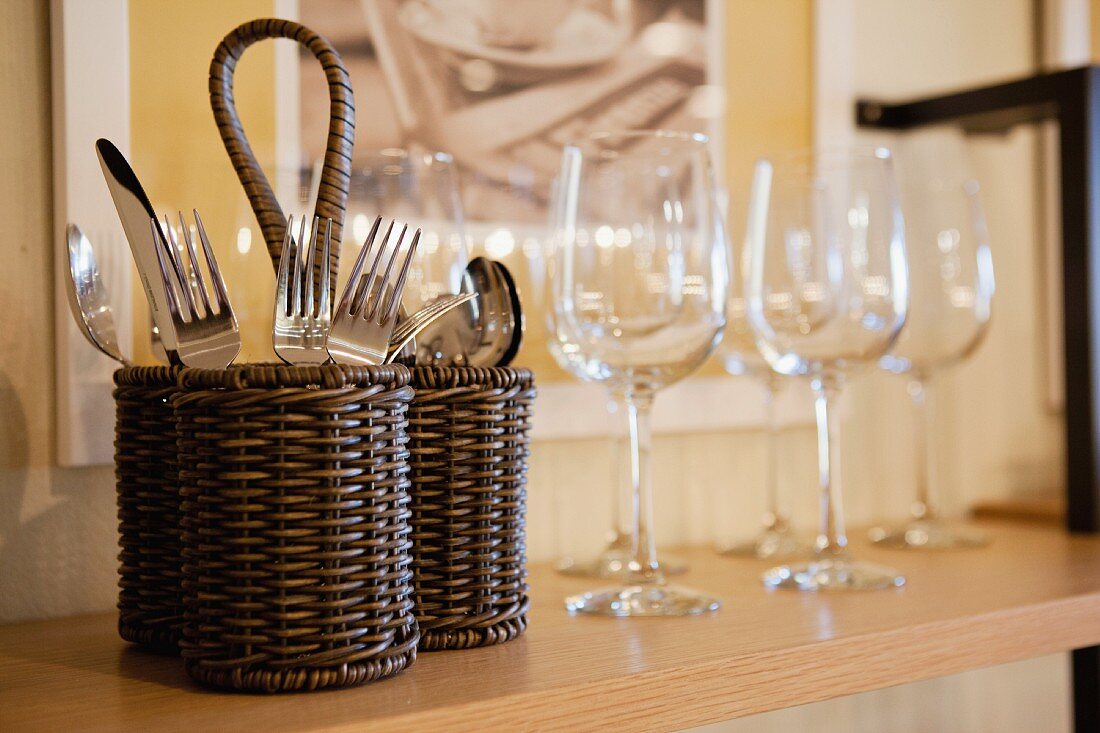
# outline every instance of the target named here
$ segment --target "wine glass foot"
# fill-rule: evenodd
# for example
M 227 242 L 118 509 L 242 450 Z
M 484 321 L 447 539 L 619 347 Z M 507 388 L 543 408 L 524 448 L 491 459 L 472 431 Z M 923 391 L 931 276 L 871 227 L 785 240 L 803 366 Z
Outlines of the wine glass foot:
M 676 616 L 694 615 L 717 611 L 720 607 L 720 600 L 682 586 L 661 584 L 657 585 L 632 585 L 601 589 L 572 596 L 565 599 L 566 609 L 572 613 L 621 617 Z
M 888 589 L 904 586 L 905 577 L 890 568 L 868 563 L 843 559 L 833 560 L 818 560 L 802 563 L 778 566 L 765 572 L 762 578 L 765 587 L 811 591 L 836 591 Z
M 718 553 L 723 556 L 728 557 L 748 558 L 778 560 L 802 557 L 806 557 L 812 554 L 813 550 L 811 545 L 787 532 L 780 532 L 772 530 L 766 530 L 754 539 L 744 542 L 720 547 Z
M 626 573 L 631 555 L 629 551 L 608 548 L 597 557 L 587 560 L 562 559 L 555 568 L 558 573 L 568 577 L 613 579 L 620 578 Z M 665 575 L 679 575 L 687 572 L 688 566 L 686 562 L 672 555 L 661 555 L 657 561 L 657 568 Z
M 933 550 L 974 548 L 983 547 L 989 543 L 988 537 L 982 533 L 948 526 L 936 521 L 916 520 L 902 526 L 891 528 L 874 528 L 869 533 L 871 541 L 877 545 L 898 549 Z

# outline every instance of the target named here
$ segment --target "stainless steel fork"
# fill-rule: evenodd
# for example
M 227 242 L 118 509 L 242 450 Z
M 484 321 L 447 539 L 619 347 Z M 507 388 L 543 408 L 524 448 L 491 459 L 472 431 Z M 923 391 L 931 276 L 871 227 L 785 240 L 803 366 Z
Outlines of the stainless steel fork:
M 275 303 L 273 342 L 275 352 L 284 362 L 294 365 L 313 365 L 325 363 L 329 358 L 326 346 L 332 316 L 328 262 L 330 258 L 332 219 L 327 219 L 323 236 L 323 248 L 321 253 L 322 273 L 319 285 L 319 296 L 315 299 L 315 268 L 322 238 L 320 217 L 315 217 L 307 242 L 306 217 L 302 216 L 297 242 L 293 237 L 294 220 L 292 215 L 288 220 L 280 258 Z
M 158 263 L 165 286 L 168 308 L 176 331 L 179 358 L 185 366 L 215 369 L 228 367 L 239 352 L 241 343 L 237 324 L 224 283 L 201 219 L 197 210 L 193 210 L 196 231 L 201 244 L 214 294 L 212 301 L 202 274 L 190 229 L 181 211 L 179 217 L 181 233 L 187 249 L 189 268 L 182 261 L 178 241 L 167 215 L 164 221 L 168 245 L 167 254 L 161 246 L 155 246 Z M 158 222 L 154 217 L 150 221 L 154 243 L 163 241 L 157 236 Z
M 357 258 L 334 316 L 327 343 L 328 352 L 337 363 L 364 365 L 379 365 L 385 363 L 409 267 L 420 239 L 421 231 L 417 230 L 406 253 L 396 280 L 391 285 L 390 278 L 401 251 L 401 245 L 407 230 L 407 225 L 403 227 L 394 243 L 383 272 L 379 275 L 379 268 L 385 258 L 394 224 L 392 220 L 375 254 L 371 255 L 381 222 L 378 216 Z M 371 260 L 369 273 L 362 275 L 368 256 Z
M 466 293 L 457 295 L 444 297 L 434 302 L 405 319 L 397 327 L 391 336 L 387 362 L 392 362 L 402 353 L 406 346 L 413 342 L 418 334 L 433 323 L 454 309 L 478 297 L 478 293 Z

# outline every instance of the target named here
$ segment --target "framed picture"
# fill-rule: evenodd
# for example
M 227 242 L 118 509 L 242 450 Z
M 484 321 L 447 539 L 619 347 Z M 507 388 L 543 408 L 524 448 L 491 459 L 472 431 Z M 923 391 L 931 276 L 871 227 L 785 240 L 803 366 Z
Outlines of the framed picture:
M 331 0 L 300 5 L 301 22 L 331 39 L 350 70 L 360 112 L 356 138 L 356 156 L 367 162 L 372 153 L 393 148 L 447 153 L 452 156 L 461 177 L 463 213 L 468 221 L 543 225 L 550 184 L 558 169 L 562 146 L 602 129 L 659 128 L 708 132 L 716 118 L 709 80 L 706 0 L 400 0 Z M 327 92 L 315 68 L 302 65 L 302 155 L 313 161 L 322 153 L 327 119 Z

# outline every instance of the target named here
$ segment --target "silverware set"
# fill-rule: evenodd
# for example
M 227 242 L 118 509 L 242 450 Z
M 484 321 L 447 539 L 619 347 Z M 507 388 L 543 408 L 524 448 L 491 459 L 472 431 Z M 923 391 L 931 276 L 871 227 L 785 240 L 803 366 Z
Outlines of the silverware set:
M 400 303 L 422 232 L 417 228 L 405 246 L 408 224 L 394 237 L 395 222 L 391 220 L 380 238 L 382 217 L 378 217 L 363 243 L 335 310 L 332 304 L 332 283 L 333 221 L 315 216 L 310 227 L 302 216 L 295 238 L 293 215 L 287 221 L 280 255 L 274 311 L 273 344 L 276 355 L 287 364 L 301 366 L 329 363 L 376 365 L 397 361 L 438 365 L 505 366 L 514 358 L 522 336 L 523 320 L 515 284 L 502 264 L 476 257 L 467 268 L 473 292 L 443 295 L 409 316 Z M 159 221 L 131 166 L 113 144 L 103 139 L 95 143 L 107 183 L 126 233 L 168 363 L 211 369 L 226 369 L 240 353 L 241 338 L 228 291 L 200 214 L 193 209 L 193 225 L 180 212 L 177 227 L 166 217 Z M 70 307 L 83 334 L 97 349 L 124 365 L 129 364 L 120 351 L 108 297 L 97 269 L 91 245 L 76 226 L 70 226 L 67 239 L 71 278 Z

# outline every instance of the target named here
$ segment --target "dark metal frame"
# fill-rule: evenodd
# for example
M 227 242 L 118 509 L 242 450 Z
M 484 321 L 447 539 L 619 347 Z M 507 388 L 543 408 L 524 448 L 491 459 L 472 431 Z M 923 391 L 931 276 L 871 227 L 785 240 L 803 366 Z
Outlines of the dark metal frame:
M 1091 66 L 1038 75 L 1014 81 L 901 103 L 857 101 L 856 120 L 859 126 L 902 130 L 934 124 L 954 123 L 971 132 L 1000 132 L 1018 124 L 1050 120 L 1059 123 L 1059 141 L 1063 277 L 1067 491 L 1066 524 L 1071 532 L 1100 533 L 1100 68 Z M 1074 727 L 1079 733 L 1100 731 L 1100 646 L 1073 650 Z

